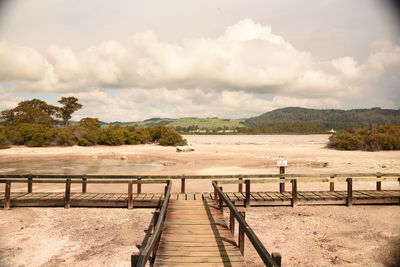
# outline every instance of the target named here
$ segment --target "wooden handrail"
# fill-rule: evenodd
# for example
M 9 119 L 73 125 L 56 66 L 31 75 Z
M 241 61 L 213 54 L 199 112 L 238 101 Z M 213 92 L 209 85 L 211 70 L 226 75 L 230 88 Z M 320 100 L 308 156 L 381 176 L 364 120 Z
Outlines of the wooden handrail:
M 166 180 L 179 179 L 213 179 L 211 180 L 220 179 L 237 179 L 241 178 L 245 179 L 258 178 L 280 178 L 283 174 L 255 174 L 241 175 L 243 174 L 235 175 L 173 175 L 169 176 L 161 175 L 85 175 L 51 175 L 43 174 L 39 175 L 29 174 L 11 174 L 13 175 L 1 174 L 0 179 L 19 178 L 34 178 L 41 179 L 45 178 L 52 179 L 62 178 L 79 179 L 87 178 L 106 179 L 162 179 Z M 336 177 L 345 177 L 343 178 L 351 177 L 355 178 L 360 177 L 376 177 L 378 176 L 383 178 L 386 177 L 400 177 L 400 173 L 349 173 L 327 174 L 290 174 L 286 173 L 283 175 L 287 178 L 300 178 L 304 177 L 311 178 Z
M 218 184 L 245 184 L 246 180 L 250 180 L 252 184 L 253 183 L 291 183 L 293 179 L 276 179 L 273 178 L 269 179 L 256 179 L 236 180 L 224 180 L 218 181 Z M 335 178 L 337 177 L 333 178 L 298 178 L 297 180 L 300 182 L 312 183 L 315 182 L 345 182 L 347 181 L 347 177 L 343 177 Z M 381 177 L 383 178 L 375 177 L 361 177 L 353 178 L 353 181 L 362 182 L 386 182 L 391 181 L 393 182 L 398 181 L 399 178 L 391 177 Z
M 17 179 L 0 179 L 0 183 L 5 183 L 8 181 L 12 181 L 12 183 L 26 183 L 30 184 L 37 183 L 65 183 L 67 179 L 71 180 L 71 183 L 81 184 L 126 184 L 130 182 L 133 184 L 155 184 L 166 183 L 169 181 L 167 180 L 131 180 L 125 179 L 127 180 L 119 180 L 107 179 L 98 180 L 96 177 L 96 180 L 92 180 L 88 178 L 87 179 L 82 181 L 80 180 L 73 180 L 69 178 L 65 177 L 67 178 L 62 179 L 58 178 L 57 180 L 55 179 L 33 179 L 28 178 L 24 179 L 19 178 Z
M 171 179 L 167 183 L 167 187 L 165 193 L 164 199 L 158 216 L 157 222 L 154 228 L 152 235 L 145 246 L 140 250 L 139 255 L 132 254 L 131 261 L 131 266 L 140 267 L 144 267 L 149 259 L 152 251 L 155 255 L 154 250 L 159 241 L 161 234 L 163 225 L 166 215 L 168 205 L 171 193 L 172 183 Z
M 246 221 L 242 214 L 237 210 L 235 206 L 222 191 L 214 180 L 212 184 L 218 195 L 218 199 L 222 199 L 230 210 L 230 211 L 238 222 L 240 227 L 246 235 L 261 258 L 266 266 L 271 267 L 278 267 L 280 266 L 270 254 L 265 247 L 251 228 Z M 279 258 L 280 256 L 276 257 Z

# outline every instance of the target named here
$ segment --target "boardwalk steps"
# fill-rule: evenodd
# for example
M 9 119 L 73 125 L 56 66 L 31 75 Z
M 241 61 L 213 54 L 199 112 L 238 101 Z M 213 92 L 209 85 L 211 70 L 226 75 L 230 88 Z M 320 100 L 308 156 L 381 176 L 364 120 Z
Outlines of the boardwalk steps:
M 204 199 L 192 200 L 185 200 L 171 199 L 167 210 L 167 214 L 158 246 L 157 255 L 155 259 L 154 266 L 245 266 L 243 258 L 234 240 L 234 236 L 229 230 L 225 222 L 222 214 L 214 201 L 208 201 Z
M 128 193 L 71 193 L 71 207 L 127 207 Z M 65 192 L 35 192 L 31 193 L 21 192 L 11 192 L 10 197 L 10 203 L 11 207 L 26 206 L 42 206 L 63 207 L 65 200 Z M 322 205 L 326 204 L 335 205 L 346 205 L 347 191 L 297 191 L 298 205 Z M 400 204 L 400 190 L 383 190 L 379 191 L 371 190 L 353 190 L 353 204 Z M 291 192 L 251 192 L 250 197 L 250 206 L 290 205 L 292 197 Z M 133 207 L 158 207 L 160 202 L 163 198 L 163 193 L 141 193 L 139 194 L 133 193 Z M 198 193 L 171 193 L 171 201 L 177 201 L 184 200 L 188 202 L 204 200 L 209 201 L 214 200 L 214 194 L 209 192 L 200 192 Z M 231 192 L 226 192 L 228 199 L 237 205 L 244 205 L 245 193 Z M 0 207 L 4 206 L 5 193 L 0 191 Z

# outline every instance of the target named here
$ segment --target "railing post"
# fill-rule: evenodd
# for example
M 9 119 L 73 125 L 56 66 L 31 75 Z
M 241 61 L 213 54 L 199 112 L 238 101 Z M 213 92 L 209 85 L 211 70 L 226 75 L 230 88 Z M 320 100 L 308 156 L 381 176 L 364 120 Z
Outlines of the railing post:
M 281 181 L 285 179 L 285 175 L 284 177 L 285 172 L 285 168 L 284 166 L 280 166 L 279 170 L 280 178 Z M 285 183 L 280 183 L 280 191 L 279 189 L 280 193 L 286 192 L 285 191 Z
M 214 200 L 217 201 L 218 199 L 218 194 L 216 188 L 214 188 Z M 218 185 L 218 183 L 216 180 L 215 184 Z
M 139 256 L 138 254 L 132 254 L 131 257 L 131 267 L 135 267 L 137 263 Z
M 243 192 L 243 186 L 242 181 L 243 183 L 243 177 L 240 177 L 239 180 L 238 188 L 238 192 L 241 193 Z
M 353 193 L 352 182 L 352 178 L 347 178 L 347 206 L 352 206 L 353 200 Z
M 71 179 L 69 178 L 66 179 L 65 197 L 65 209 L 70 208 L 70 199 L 71 183 Z
M 86 184 L 87 180 L 87 179 L 88 178 L 84 177 L 82 179 L 82 193 L 86 193 L 87 191 L 87 182 Z
M 238 243 L 239 249 L 242 255 L 244 255 L 244 246 L 245 240 L 244 235 L 245 235 L 244 231 L 244 227 L 239 223 L 239 228 Z M 241 211 L 240 213 L 243 217 L 244 219 L 245 217 L 245 211 Z
M 141 178 L 136 179 L 138 180 L 137 187 L 137 194 L 140 194 L 142 190 L 141 191 L 142 187 L 142 186 L 140 182 L 141 180 Z
M 133 207 L 133 185 L 132 180 L 129 180 L 128 185 L 128 209 L 132 209 Z
M 33 178 L 32 175 L 29 175 L 28 178 L 28 182 L 27 189 L 28 193 L 32 193 L 33 189 L 33 185 L 32 182 Z
M 218 199 L 219 199 L 219 207 L 222 214 L 223 212 L 223 199 L 220 195 Z M 218 188 L 221 190 L 222 193 L 223 189 L 222 187 L 221 187 Z
M 281 266 L 282 258 L 280 253 L 276 252 L 272 253 L 271 255 L 273 259 L 277 264 L 279 267 Z
M 10 207 L 11 188 L 11 181 L 9 180 L 7 180 L 5 184 L 5 196 L 3 206 L 4 204 L 4 210 L 8 210 Z
M 234 234 L 235 230 L 235 221 L 234 212 L 233 214 L 232 210 L 230 210 L 229 228 L 232 234 Z
M 252 181 L 248 180 L 245 180 L 246 189 L 245 196 L 245 202 L 244 204 L 246 205 L 244 205 L 246 208 L 250 206 L 250 182 Z
M 292 194 L 291 205 L 292 207 L 296 207 L 297 205 L 297 179 L 293 179 L 291 180 L 292 186 Z
M 167 184 L 164 189 L 164 197 L 166 197 L 168 189 L 168 184 Z
M 334 182 L 330 182 L 330 190 L 331 192 L 335 191 L 335 183 Z M 329 178 L 334 179 L 336 175 L 333 175 Z
M 381 181 L 377 181 L 376 184 L 376 189 L 377 191 L 381 191 Z M 381 178 L 382 176 L 381 172 L 378 172 L 377 174 L 377 178 Z
M 181 177 L 181 193 L 185 193 L 185 180 L 184 176 L 185 178 L 184 174 L 182 179 Z

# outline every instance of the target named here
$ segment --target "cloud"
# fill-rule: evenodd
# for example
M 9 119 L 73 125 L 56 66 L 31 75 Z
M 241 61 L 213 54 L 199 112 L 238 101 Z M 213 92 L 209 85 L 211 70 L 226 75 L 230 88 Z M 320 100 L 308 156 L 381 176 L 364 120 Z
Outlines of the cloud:
M 149 89 L 132 88 L 130 89 L 121 89 L 111 96 L 102 90 L 96 89 L 92 91 L 75 93 L 74 94 L 85 107 L 75 113 L 73 119 L 78 120 L 85 117 L 95 117 L 100 118 L 105 121 L 136 121 L 154 117 L 167 117 L 171 118 L 197 116 L 205 117 L 242 118 L 259 115 L 260 113 L 288 106 L 303 106 L 316 108 L 333 107 L 340 107 L 339 102 L 332 99 L 320 99 L 316 102 L 315 99 L 276 96 L 270 99 L 262 99 L 250 93 L 242 91 L 205 91 L 197 89 L 192 90 L 180 89 L 169 89 L 165 88 Z M 66 92 L 65 96 L 71 95 Z
M 282 37 L 273 33 L 270 27 L 258 24 L 249 19 L 245 19 L 230 27 L 219 37 L 214 39 L 200 38 L 185 39 L 180 43 L 166 43 L 159 40 L 153 32 L 138 33 L 125 42 L 107 41 L 88 48 L 80 52 L 76 52 L 69 48 L 50 46 L 45 54 L 41 54 L 33 49 L 4 42 L 0 42 L 0 78 L 2 82 L 13 82 L 18 90 L 57 92 L 89 90 L 94 87 L 103 88 L 129 88 L 133 87 L 150 89 L 159 88 L 175 89 L 180 88 L 192 89 L 203 88 L 221 91 L 244 91 L 268 94 L 292 95 L 296 92 L 301 98 L 316 95 L 340 97 L 357 92 L 364 86 L 372 68 L 378 77 L 387 67 L 393 67 L 400 62 L 399 47 L 387 42 L 374 44 L 372 53 L 365 64 L 360 64 L 350 57 L 346 57 L 324 61 L 318 61 L 310 53 L 297 50 Z
M 288 106 L 325 107 L 340 107 L 340 102 L 358 98 L 362 95 L 389 70 L 399 73 L 400 67 L 400 47 L 386 41 L 377 41 L 371 44 L 370 53 L 364 62 L 359 62 L 350 56 L 324 60 L 320 60 L 307 51 L 300 51 L 281 36 L 274 33 L 269 26 L 259 24 L 250 19 L 245 19 L 229 27 L 218 38 L 189 38 L 177 43 L 160 41 L 155 33 L 150 31 L 138 33 L 123 42 L 109 40 L 80 51 L 75 51 L 70 48 L 51 45 L 42 54 L 34 49 L 0 40 L 0 82 L 11 84 L 14 91 L 46 92 L 76 95 L 87 108 L 78 112 L 77 116 L 94 116 L 106 120 L 137 120 L 154 116 L 175 117 L 193 115 L 239 117 L 254 115 L 276 108 Z M 120 90 L 112 97 L 106 93 L 111 89 Z

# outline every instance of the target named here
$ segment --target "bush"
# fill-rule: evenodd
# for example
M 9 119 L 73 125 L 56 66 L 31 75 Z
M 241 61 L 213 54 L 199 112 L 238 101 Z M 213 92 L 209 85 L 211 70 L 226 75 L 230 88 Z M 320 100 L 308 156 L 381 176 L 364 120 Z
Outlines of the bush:
M 113 125 L 108 127 L 101 129 L 99 141 L 99 144 L 106 145 L 121 145 L 125 144 L 126 129 L 119 125 Z
M 181 135 L 171 128 L 167 128 L 167 129 L 163 131 L 160 139 L 159 140 L 159 145 L 166 146 L 176 146 L 187 145 L 187 143 L 186 139 L 183 139 Z
M 9 141 L 4 133 L 0 132 L 0 149 L 5 149 L 9 148 L 10 141 L 9 143 Z
M 339 131 L 331 136 L 329 139 L 328 147 L 329 147 L 341 150 L 366 150 L 370 151 L 387 150 L 400 150 L 400 124 L 386 124 L 377 127 L 371 130 L 363 129 L 347 129 Z
M 145 144 L 151 142 L 151 137 L 149 131 L 144 128 L 137 128 L 133 126 L 129 126 L 125 129 L 127 130 L 125 133 L 125 143 L 128 144 Z
M 58 128 L 56 131 L 55 138 L 53 142 L 52 143 L 53 145 L 66 146 L 72 146 L 76 144 L 77 144 L 77 139 L 73 134 L 73 129 L 72 127 L 68 127 L 66 128 Z
M 21 145 L 25 145 L 31 147 L 42 147 L 49 146 L 54 138 L 55 134 L 54 128 L 48 126 L 43 124 L 33 124 L 24 123 L 11 127 L 7 132 L 7 136 L 10 141 L 14 144 Z

